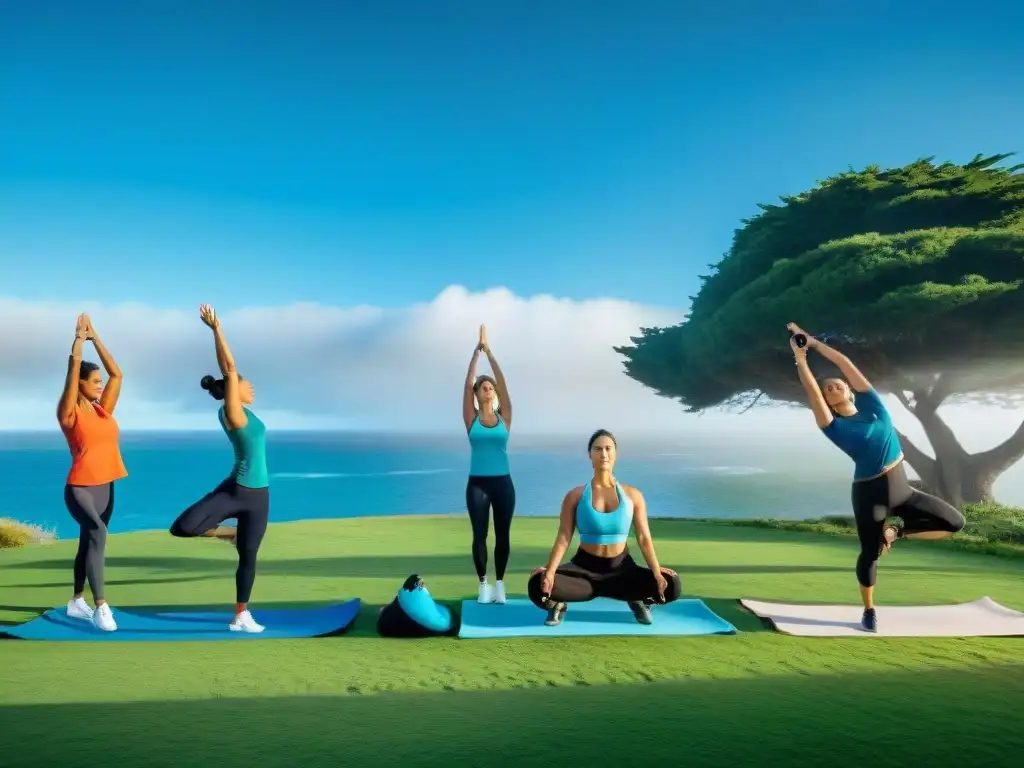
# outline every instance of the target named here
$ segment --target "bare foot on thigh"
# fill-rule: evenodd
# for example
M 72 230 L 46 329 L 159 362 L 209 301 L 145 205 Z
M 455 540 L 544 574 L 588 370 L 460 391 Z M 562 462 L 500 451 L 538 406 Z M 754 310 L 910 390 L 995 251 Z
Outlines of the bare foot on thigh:
M 880 556 L 889 552 L 894 541 L 898 538 L 899 530 L 895 525 L 888 525 L 883 529 L 880 552 Z

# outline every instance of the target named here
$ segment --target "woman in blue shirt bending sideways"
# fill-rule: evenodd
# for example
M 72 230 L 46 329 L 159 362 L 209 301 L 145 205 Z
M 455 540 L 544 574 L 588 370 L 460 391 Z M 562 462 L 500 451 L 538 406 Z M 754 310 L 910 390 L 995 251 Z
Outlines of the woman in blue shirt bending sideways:
M 627 602 L 639 624 L 652 624 L 650 604 L 675 602 L 681 595 L 681 580 L 674 571 L 660 567 L 649 529 L 645 499 L 637 488 L 618 483 L 613 474 L 617 448 L 615 437 L 608 430 L 599 430 L 590 437 L 588 449 L 594 475 L 587 484 L 570 490 L 562 501 L 558 533 L 546 567 L 537 569 L 530 575 L 527 593 L 534 604 L 549 612 L 545 624 L 552 626 L 560 623 L 569 603 L 590 601 L 599 596 Z M 636 539 L 649 568 L 638 565 L 631 556 L 626 543 L 632 525 L 635 529 Z M 578 528 L 581 545 L 568 564 L 558 565 Z
M 794 353 L 798 375 L 806 393 L 818 426 L 824 435 L 852 459 L 855 465 L 852 487 L 852 505 L 860 543 L 856 571 L 864 607 L 862 626 L 866 631 L 878 631 L 873 598 L 877 562 L 880 556 L 889 550 L 895 540 L 904 538 L 935 539 L 946 538 L 963 529 L 966 521 L 961 513 L 943 500 L 914 489 L 908 482 L 900 441 L 890 415 L 871 384 L 846 356 L 809 335 L 794 323 L 790 323 L 791 347 Z M 807 352 L 813 349 L 837 366 L 845 379 L 829 378 L 819 386 L 808 366 Z M 896 515 L 903 520 L 902 528 L 892 524 L 889 517 Z M 797 342 L 806 339 L 804 347 Z

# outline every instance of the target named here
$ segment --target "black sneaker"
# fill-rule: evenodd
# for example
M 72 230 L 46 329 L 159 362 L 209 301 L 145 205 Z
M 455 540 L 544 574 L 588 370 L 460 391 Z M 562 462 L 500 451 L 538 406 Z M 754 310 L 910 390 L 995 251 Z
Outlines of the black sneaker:
M 652 624 L 652 616 L 649 608 L 643 601 L 630 601 L 629 604 L 631 610 L 638 623 L 646 625 Z
M 877 632 L 877 622 L 875 609 L 865 609 L 862 616 L 861 625 L 863 629 L 869 632 Z
M 545 625 L 550 626 L 556 626 L 560 624 L 563 616 L 567 608 L 567 604 L 563 602 L 556 602 L 551 604 L 545 621 Z

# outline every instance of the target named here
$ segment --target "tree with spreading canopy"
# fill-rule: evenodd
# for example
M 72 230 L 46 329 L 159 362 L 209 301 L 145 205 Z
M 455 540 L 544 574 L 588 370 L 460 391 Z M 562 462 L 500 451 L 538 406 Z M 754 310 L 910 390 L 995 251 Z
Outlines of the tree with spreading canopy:
M 923 159 L 900 168 L 883 170 L 876 166 L 841 173 L 800 194 L 781 198 L 782 205 L 759 205 L 760 213 L 735 231 L 731 249 L 703 280 L 684 323 L 668 328 L 642 328 L 630 345 L 618 347 L 627 375 L 665 397 L 678 400 L 688 412 L 787 403 L 808 405 L 793 364 L 785 323 L 793 321 L 851 358 L 880 393 L 891 393 L 921 424 L 934 453 L 934 458 L 900 433 L 905 456 L 927 489 L 952 503 L 991 501 L 994 481 L 1024 455 L 1024 422 L 1003 443 L 970 455 L 937 411 L 946 402 L 978 402 L 1013 407 L 1024 403 L 1024 178 L 1023 165 L 999 167 L 1009 155 L 1001 153 L 960 165 Z M 819 355 L 810 359 L 816 377 L 839 376 L 838 371 Z M 1024 421 L 1024 413 L 1008 411 L 1007 418 Z

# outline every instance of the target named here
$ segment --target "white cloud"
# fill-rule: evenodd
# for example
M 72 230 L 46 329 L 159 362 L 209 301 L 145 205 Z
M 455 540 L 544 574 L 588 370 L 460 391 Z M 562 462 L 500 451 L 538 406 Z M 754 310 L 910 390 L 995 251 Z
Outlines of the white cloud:
M 588 432 L 600 426 L 623 432 L 679 430 L 680 436 L 723 431 L 748 440 L 821 445 L 804 412 L 776 408 L 740 416 L 714 413 L 699 417 L 684 414 L 678 404 L 655 395 L 622 373 L 622 360 L 611 347 L 625 343 L 643 327 L 679 323 L 684 312 L 611 299 L 576 301 L 548 296 L 520 297 L 502 288 L 475 294 L 453 285 L 429 302 L 402 309 L 305 305 L 248 308 L 221 314 L 224 328 L 240 369 L 256 385 L 258 411 L 271 428 L 460 429 L 461 387 L 481 322 L 486 324 L 493 351 L 506 374 L 515 406 L 516 429 L 525 432 Z M 5 364 L 0 369 L 0 392 L 6 405 L 1 424 L 8 429 L 51 429 L 77 313 L 87 311 L 127 377 L 118 416 L 123 429 L 216 429 L 215 404 L 198 385 L 203 374 L 217 372 L 210 332 L 200 323 L 197 306 L 158 310 L 137 304 L 83 305 L 0 299 L 0 323 L 4 329 Z M 971 408 L 943 410 L 970 449 L 989 447 L 1015 427 L 1002 410 Z M 908 415 L 896 416 L 914 438 L 922 435 Z M 97 360 L 90 346 L 86 358 Z
M 678 323 L 681 312 L 606 298 L 579 302 L 547 296 L 521 298 L 502 288 L 472 295 L 458 286 L 448 288 L 430 302 L 396 310 L 367 307 L 344 308 L 307 305 L 247 308 L 222 314 L 222 324 L 241 372 L 255 383 L 258 409 L 268 423 L 290 428 L 327 427 L 445 429 L 458 428 L 461 410 L 461 386 L 481 323 L 486 323 L 491 346 L 506 375 L 516 407 L 516 427 L 525 431 L 557 431 L 619 424 L 645 430 L 684 421 L 678 406 L 653 395 L 621 373 L 621 360 L 611 347 L 626 342 L 642 325 Z M 89 312 L 103 340 L 126 374 L 119 419 L 124 429 L 215 428 L 214 404 L 198 385 L 201 375 L 217 372 L 211 335 L 199 320 L 197 306 L 164 311 L 129 303 L 111 306 L 38 303 L 0 299 L 0 324 L 22 330 L 5 338 L 6 365 L 0 370 L 0 392 L 8 403 L 6 428 L 50 428 L 78 312 Z M 98 359 L 87 345 L 86 359 Z M 489 370 L 484 358 L 479 371 Z

